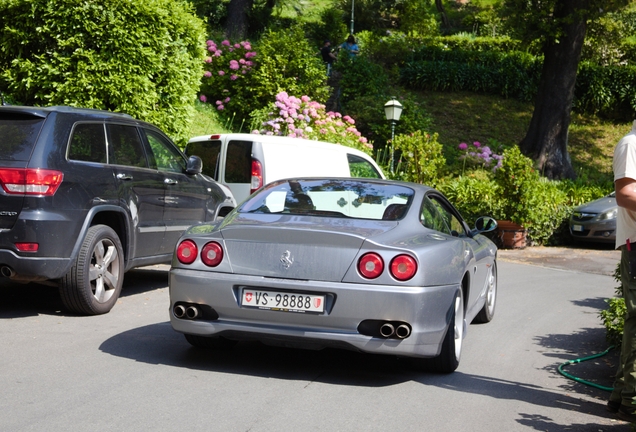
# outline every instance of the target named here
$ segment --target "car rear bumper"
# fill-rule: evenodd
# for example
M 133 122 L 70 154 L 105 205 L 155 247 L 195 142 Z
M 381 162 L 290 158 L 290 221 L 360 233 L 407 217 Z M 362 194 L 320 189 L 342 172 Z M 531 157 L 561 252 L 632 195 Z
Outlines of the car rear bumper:
M 9 250 L 0 250 L 0 273 L 5 277 L 10 275 L 10 279 L 28 282 L 29 281 L 38 281 L 54 279 L 58 279 L 65 275 L 69 270 L 72 263 L 70 258 L 40 257 L 31 257 L 18 255 L 14 252 Z
M 452 304 L 459 286 L 416 287 L 372 285 L 291 280 L 208 272 L 172 268 L 169 275 L 170 295 L 170 318 L 173 328 L 181 333 L 205 336 L 222 336 L 232 339 L 252 339 L 294 346 L 318 348 L 332 346 L 345 347 L 365 352 L 413 357 L 433 357 L 439 355 L 442 342 L 450 321 Z M 290 291 L 300 293 L 328 294 L 327 308 L 323 314 L 295 313 L 240 307 L 241 291 L 243 286 L 259 289 Z M 358 326 L 365 320 L 395 321 L 408 323 L 412 329 L 410 335 L 403 339 L 374 337 L 359 333 Z M 179 319 L 174 314 L 174 305 L 179 302 L 210 306 L 218 315 L 218 319 Z

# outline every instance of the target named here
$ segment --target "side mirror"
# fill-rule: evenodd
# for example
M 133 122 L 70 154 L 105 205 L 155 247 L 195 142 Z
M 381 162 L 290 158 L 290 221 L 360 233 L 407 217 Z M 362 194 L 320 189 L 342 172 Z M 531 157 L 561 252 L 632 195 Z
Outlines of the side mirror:
M 186 173 L 190 175 L 200 174 L 202 171 L 203 163 L 200 157 L 193 155 L 188 158 L 186 169 Z
M 497 222 L 495 219 L 488 216 L 481 216 L 476 220 L 475 225 L 476 230 L 481 233 L 494 231 L 497 227 Z

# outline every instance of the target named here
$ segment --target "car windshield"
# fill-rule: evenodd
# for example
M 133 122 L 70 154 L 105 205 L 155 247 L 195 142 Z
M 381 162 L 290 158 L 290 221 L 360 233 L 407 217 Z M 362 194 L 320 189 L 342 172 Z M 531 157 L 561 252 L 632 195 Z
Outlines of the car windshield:
M 362 180 L 334 179 L 293 179 L 274 182 L 267 186 L 241 206 L 239 213 L 265 213 L 322 216 L 383 220 L 399 220 L 405 216 L 412 201 L 414 193 L 413 189 L 402 185 L 370 182 Z

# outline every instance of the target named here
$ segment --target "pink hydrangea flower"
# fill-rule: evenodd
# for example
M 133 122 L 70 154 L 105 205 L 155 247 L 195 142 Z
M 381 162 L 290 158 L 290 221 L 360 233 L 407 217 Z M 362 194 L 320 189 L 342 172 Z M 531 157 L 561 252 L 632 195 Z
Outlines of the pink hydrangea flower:
M 206 57 L 205 60 L 206 63 L 210 63 L 212 62 L 212 58 L 210 57 Z
M 223 76 L 225 75 L 225 71 L 221 70 L 219 70 L 218 73 L 219 76 Z
M 207 98 L 206 96 L 202 94 L 199 98 L 201 102 L 205 102 L 203 103 L 207 102 Z
M 233 74 L 233 75 L 230 76 L 231 81 L 232 80 L 236 80 L 238 77 L 238 76 Z
M 221 44 L 225 46 L 229 46 L 227 47 L 231 46 L 231 42 L 230 44 L 229 40 L 225 39 L 227 40 L 223 40 Z
M 231 100 L 230 97 L 226 97 L 226 100 L 225 98 L 224 103 L 227 103 Z
M 231 60 L 229 63 L 229 66 L 231 70 L 238 70 L 240 66 L 239 67 L 239 63 L 235 60 Z
M 469 146 L 465 143 L 460 143 L 458 147 L 461 150 L 466 150 L 468 147 Z
M 474 144 L 473 145 L 478 148 L 482 145 L 477 141 L 476 141 L 472 143 Z
M 203 75 L 204 75 L 204 77 L 208 78 L 212 76 L 212 73 L 209 71 L 205 71 Z
M 220 110 L 224 110 L 224 106 L 222 105 L 218 105 L 217 108 L 217 110 L 222 111 Z

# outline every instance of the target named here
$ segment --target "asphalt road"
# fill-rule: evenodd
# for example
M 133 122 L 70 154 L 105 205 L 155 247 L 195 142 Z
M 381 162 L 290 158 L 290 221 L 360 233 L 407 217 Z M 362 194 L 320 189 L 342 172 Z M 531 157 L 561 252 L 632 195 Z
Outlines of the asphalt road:
M 241 343 L 230 351 L 202 352 L 190 347 L 182 336 L 174 332 L 168 322 L 167 266 L 148 267 L 127 273 L 123 296 L 110 314 L 94 317 L 80 317 L 63 314 L 56 290 L 47 286 L 0 284 L 0 431 L 253 431 L 528 431 L 628 431 L 631 427 L 603 410 L 608 392 L 567 379 L 557 372 L 558 364 L 605 350 L 606 344 L 598 313 L 615 290 L 611 276 L 516 262 L 502 256 L 499 263 L 499 295 L 495 319 L 490 324 L 469 326 L 461 363 L 455 374 L 441 375 L 413 371 L 403 359 L 336 350 L 310 351 L 268 347 L 257 343 Z M 595 360 L 568 367 L 568 372 L 609 387 L 615 366 L 615 353 Z

